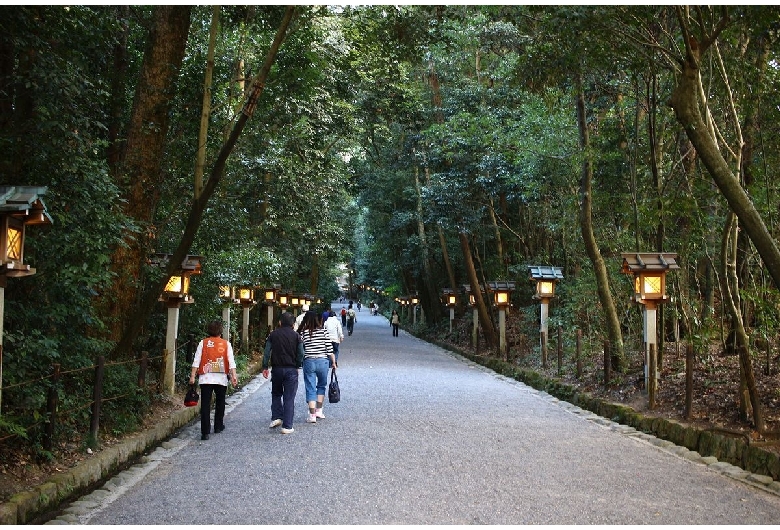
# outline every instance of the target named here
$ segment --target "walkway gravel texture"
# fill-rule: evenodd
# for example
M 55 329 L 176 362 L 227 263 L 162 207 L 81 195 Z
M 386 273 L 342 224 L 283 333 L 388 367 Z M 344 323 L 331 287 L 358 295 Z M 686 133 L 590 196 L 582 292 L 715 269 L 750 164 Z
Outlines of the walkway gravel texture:
M 297 394 L 295 432 L 287 435 L 270 428 L 270 383 L 260 376 L 228 400 L 225 431 L 201 442 L 198 421 L 194 421 L 142 462 L 121 473 L 100 489 L 70 505 L 52 524 L 383 524 L 780 524 L 780 498 L 743 471 L 616 424 L 491 371 L 403 332 L 393 338 L 387 319 L 360 311 L 354 333 L 341 344 L 338 375 L 342 393 L 341 403 L 325 405 L 325 418 L 308 425 L 302 377 Z

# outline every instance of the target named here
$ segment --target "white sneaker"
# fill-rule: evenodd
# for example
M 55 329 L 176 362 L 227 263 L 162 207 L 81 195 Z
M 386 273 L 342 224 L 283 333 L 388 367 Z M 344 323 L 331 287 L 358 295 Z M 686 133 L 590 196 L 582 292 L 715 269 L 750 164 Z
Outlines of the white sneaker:
M 283 424 L 281 419 L 275 419 L 270 423 L 269 428 L 275 428 Z
M 311 423 L 316 423 L 317 419 L 315 414 L 309 414 L 306 420 L 306 422 Z
M 282 427 L 281 429 L 281 433 L 284 434 L 290 434 L 294 432 L 294 428 L 287 429 L 287 428 Z
M 316 409 L 316 413 L 315 414 L 316 418 L 322 418 L 324 419 L 325 417 L 322 411 L 322 409 Z

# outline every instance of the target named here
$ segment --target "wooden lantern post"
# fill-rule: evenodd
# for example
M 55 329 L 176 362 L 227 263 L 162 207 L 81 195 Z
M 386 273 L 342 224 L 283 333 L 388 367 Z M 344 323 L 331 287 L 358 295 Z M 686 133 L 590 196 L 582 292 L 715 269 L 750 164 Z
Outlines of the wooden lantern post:
M 2 369 L 3 349 L 4 293 L 8 278 L 13 278 L 34 275 L 37 270 L 24 262 L 24 247 L 26 231 L 26 227 L 30 225 L 49 225 L 53 223 L 41 198 L 47 191 L 47 187 L 11 186 L 0 186 L 0 412 L 2 403 L 3 375 Z
M 242 323 L 242 350 L 244 354 L 249 354 L 249 332 L 250 310 L 256 305 L 255 296 L 255 290 L 253 286 L 242 286 L 237 290 L 238 296 L 238 301 L 242 309 L 243 316 Z
M 162 392 L 172 396 L 175 392 L 176 346 L 178 331 L 179 313 L 181 305 L 194 303 L 194 299 L 189 293 L 190 277 L 201 273 L 201 256 L 187 255 L 179 268 L 169 279 L 159 300 L 165 303 L 168 310 L 166 338 L 162 378 Z M 165 268 L 172 254 L 155 254 L 149 259 L 152 264 Z
M 471 285 L 467 284 L 462 286 L 469 299 L 469 305 L 472 309 L 472 328 L 471 345 L 476 350 L 478 345 L 479 323 L 478 309 L 475 296 L 471 291 Z
M 442 300 L 445 305 L 449 308 L 449 330 L 450 334 L 452 333 L 453 323 L 455 317 L 454 313 L 457 303 L 457 299 L 455 294 L 453 290 L 445 287 L 442 291 Z
M 657 357 L 657 331 L 656 326 L 658 305 L 667 302 L 665 276 L 668 271 L 679 269 L 676 259 L 677 253 L 621 253 L 623 259 L 621 273 L 633 275 L 633 292 L 632 301 L 643 305 L 645 356 L 645 386 L 648 390 L 649 408 L 654 408 L 655 398 L 658 382 Z
M 263 290 L 264 294 L 264 303 L 267 307 L 267 320 L 268 334 L 272 331 L 274 327 L 274 306 L 276 302 L 277 294 L 279 290 L 279 286 L 274 286 L 272 287 L 268 287 Z
M 220 295 L 220 299 L 224 302 L 222 312 L 222 319 L 224 323 L 222 338 L 229 342 L 230 340 L 231 307 L 236 302 L 235 297 L 235 290 L 234 286 L 224 285 L 219 287 Z
M 499 311 L 499 354 L 506 360 L 508 351 L 506 337 L 506 314 L 511 304 L 510 300 L 511 294 L 515 288 L 515 282 L 488 282 L 488 286 L 494 294 L 494 303 Z
M 534 298 L 540 299 L 540 346 L 545 350 L 547 345 L 548 333 L 549 301 L 554 297 L 556 284 L 564 277 L 561 268 L 544 266 L 529 266 L 530 280 L 535 282 L 536 288 Z

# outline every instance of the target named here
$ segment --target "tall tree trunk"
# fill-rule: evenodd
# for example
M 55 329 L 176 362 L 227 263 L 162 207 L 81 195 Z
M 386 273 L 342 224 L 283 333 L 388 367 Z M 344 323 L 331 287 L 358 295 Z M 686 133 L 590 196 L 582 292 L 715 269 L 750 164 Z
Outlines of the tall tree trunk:
M 445 235 L 443 230 L 440 225 L 437 224 L 438 235 L 443 259 L 447 273 L 450 287 L 455 294 L 456 300 L 460 300 L 460 290 L 457 285 L 453 267 L 449 257 Z
M 478 316 L 488 348 L 492 350 L 496 349 L 498 345 L 498 334 L 481 294 L 481 286 L 478 279 L 471 252 L 468 234 L 460 230 L 458 234 L 464 259 L 464 266 L 475 302 L 477 308 Z
M 654 189 L 656 193 L 656 213 L 658 221 L 656 228 L 655 250 L 660 253 L 664 252 L 665 229 L 663 195 L 663 181 L 660 168 L 664 157 L 662 135 L 658 129 L 658 109 L 657 74 L 652 70 L 648 98 L 648 141 L 650 148 L 650 165 Z M 657 373 L 662 373 L 665 345 L 666 326 L 664 305 L 660 305 L 657 310 L 658 318 L 658 342 L 656 367 Z
M 414 174 L 415 181 L 416 201 L 417 233 L 420 239 L 421 255 L 424 277 L 424 293 L 421 293 L 422 297 L 422 305 L 426 315 L 433 323 L 442 317 L 442 307 L 437 289 L 437 283 L 433 276 L 432 271 L 430 256 L 424 222 L 421 189 L 419 175 L 419 167 L 415 165 Z
M 682 7 L 676 8 L 683 32 L 686 49 L 686 55 L 682 62 L 682 72 L 678 78 L 678 84 L 672 92 L 670 103 L 678 120 L 697 151 L 699 157 L 732 210 L 737 216 L 741 226 L 751 239 L 771 276 L 776 287 L 780 289 L 780 250 L 765 224 L 762 217 L 730 168 L 720 151 L 715 137 L 711 134 L 701 114 L 700 105 L 704 104 L 699 98 L 701 80 L 699 67 L 701 55 L 711 46 L 728 21 L 727 17 L 721 20 L 712 35 L 707 35 L 699 41 L 689 32 L 687 17 Z
M 598 294 L 604 313 L 611 348 L 612 366 L 618 371 L 623 371 L 625 363 L 624 346 L 618 316 L 610 290 L 609 276 L 594 235 L 592 221 L 592 178 L 593 170 L 590 152 L 589 135 L 586 115 L 584 94 L 581 77 L 578 77 L 578 90 L 576 103 L 580 142 L 580 147 L 584 154 L 582 166 L 580 189 L 580 227 L 586 251 L 593 266 L 597 285 Z
M 223 176 L 227 161 L 248 121 L 253 113 L 279 49 L 287 34 L 287 29 L 296 11 L 295 6 L 289 6 L 286 11 L 260 70 L 252 82 L 251 89 L 242 111 L 239 115 L 229 137 L 219 152 L 201 195 L 193 201 L 180 243 L 171 256 L 165 275 L 147 290 L 140 302 L 129 318 L 115 350 L 119 356 L 128 354 L 143 324 L 151 313 L 168 280 L 178 269 L 188 253 L 200 226 L 204 210 Z
M 683 8 L 677 6 L 676 11 L 683 34 L 686 52 L 682 65 L 682 74 L 672 94 L 670 102 L 677 118 L 697 151 L 698 155 L 728 203 L 731 210 L 739 220 L 739 224 L 751 239 L 774 281 L 776 287 L 780 287 L 780 251 L 757 210 L 742 186 L 738 178 L 729 167 L 719 148 L 713 128 L 705 120 L 701 112 L 702 108 L 709 118 L 707 103 L 704 99 L 699 66 L 702 53 L 715 46 L 716 58 L 721 60 L 715 44 L 719 34 L 728 24 L 728 17 L 724 15 L 711 34 L 700 35 L 701 39 L 694 37 L 689 29 L 687 13 Z M 739 306 L 738 282 L 736 266 L 728 271 L 734 278 L 720 280 L 722 285 L 731 290 L 723 293 L 724 302 L 727 306 L 735 326 L 736 339 L 740 362 L 753 410 L 754 423 L 757 430 L 763 431 L 765 427 L 760 400 L 755 382 L 746 335 Z M 735 126 L 740 127 L 734 101 L 730 101 Z M 742 153 L 741 131 L 737 130 L 740 144 L 737 151 L 732 153 L 738 160 Z M 727 83 L 728 79 L 721 61 L 719 67 Z M 739 163 L 738 172 L 743 167 Z
M 491 195 L 489 198 L 489 211 L 491 222 L 496 240 L 496 252 L 498 260 L 501 265 L 503 270 L 505 271 L 504 255 L 501 233 L 498 225 L 497 216 L 494 207 L 494 201 Z
M 212 84 L 216 38 L 217 31 L 219 22 L 220 6 L 216 5 L 212 7 L 212 16 L 209 37 L 206 68 L 204 78 L 204 89 L 202 102 L 200 126 L 199 130 L 194 178 L 194 197 L 196 200 L 202 191 L 206 157 L 206 148 L 208 132 L 208 125 L 211 112 Z
M 126 83 L 128 63 L 128 51 L 127 47 L 129 31 L 129 22 L 130 10 L 129 6 L 115 6 L 121 29 L 118 35 L 114 49 L 114 66 L 111 81 L 111 96 L 109 104 L 109 121 L 107 129 L 108 140 L 107 159 L 110 173 L 117 181 L 123 147 L 122 132 L 122 115 L 126 102 Z
M 444 123 L 444 117 L 441 109 L 442 101 L 439 80 L 432 57 L 429 59 L 428 82 L 432 90 L 432 105 L 436 110 L 435 119 L 438 124 Z M 448 276 L 450 289 L 451 288 L 455 294 L 460 292 L 456 284 L 455 276 L 451 261 L 450 261 L 445 238 L 441 225 L 437 224 L 437 228 L 443 259 Z M 430 185 L 430 167 L 426 164 L 425 169 L 426 183 Z M 459 298 L 459 294 L 455 295 Z
M 765 430 L 762 405 L 759 398 L 749 350 L 749 338 L 743 324 L 740 308 L 740 299 L 738 286 L 739 282 L 736 269 L 737 225 L 734 212 L 729 212 L 721 246 L 722 263 L 721 277 L 723 300 L 731 319 L 735 340 L 735 346 L 739 357 L 740 367 L 739 402 L 741 406 L 741 414 L 746 417 L 749 413 L 746 409 L 748 402 L 752 407 L 753 418 L 756 429 L 761 433 Z
M 139 232 L 125 235 L 125 243 L 114 251 L 111 262 L 115 280 L 108 296 L 103 296 L 100 303 L 105 304 L 104 313 L 108 318 L 111 340 L 118 340 L 130 314 L 139 300 L 141 270 L 148 256 L 155 229 L 152 222 L 163 181 L 162 160 L 170 118 L 170 106 L 174 96 L 178 74 L 184 55 L 190 24 L 191 6 L 157 6 L 149 36 L 141 69 L 127 135 L 127 140 L 118 175 L 120 187 L 124 196 L 125 213 L 137 223 Z

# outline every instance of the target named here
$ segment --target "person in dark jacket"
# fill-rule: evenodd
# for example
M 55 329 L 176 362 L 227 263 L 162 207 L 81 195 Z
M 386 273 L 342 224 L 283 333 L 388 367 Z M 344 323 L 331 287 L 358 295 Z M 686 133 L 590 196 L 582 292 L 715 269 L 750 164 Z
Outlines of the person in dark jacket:
M 302 367 L 304 355 L 304 347 L 300 336 L 293 328 L 295 318 L 290 312 L 283 312 L 280 318 L 280 326 L 269 335 L 265 345 L 262 367 L 263 378 L 269 379 L 269 366 L 271 366 L 271 384 L 272 402 L 271 406 L 272 420 L 270 428 L 281 426 L 282 435 L 293 433 L 294 403 L 298 385 L 298 370 Z

